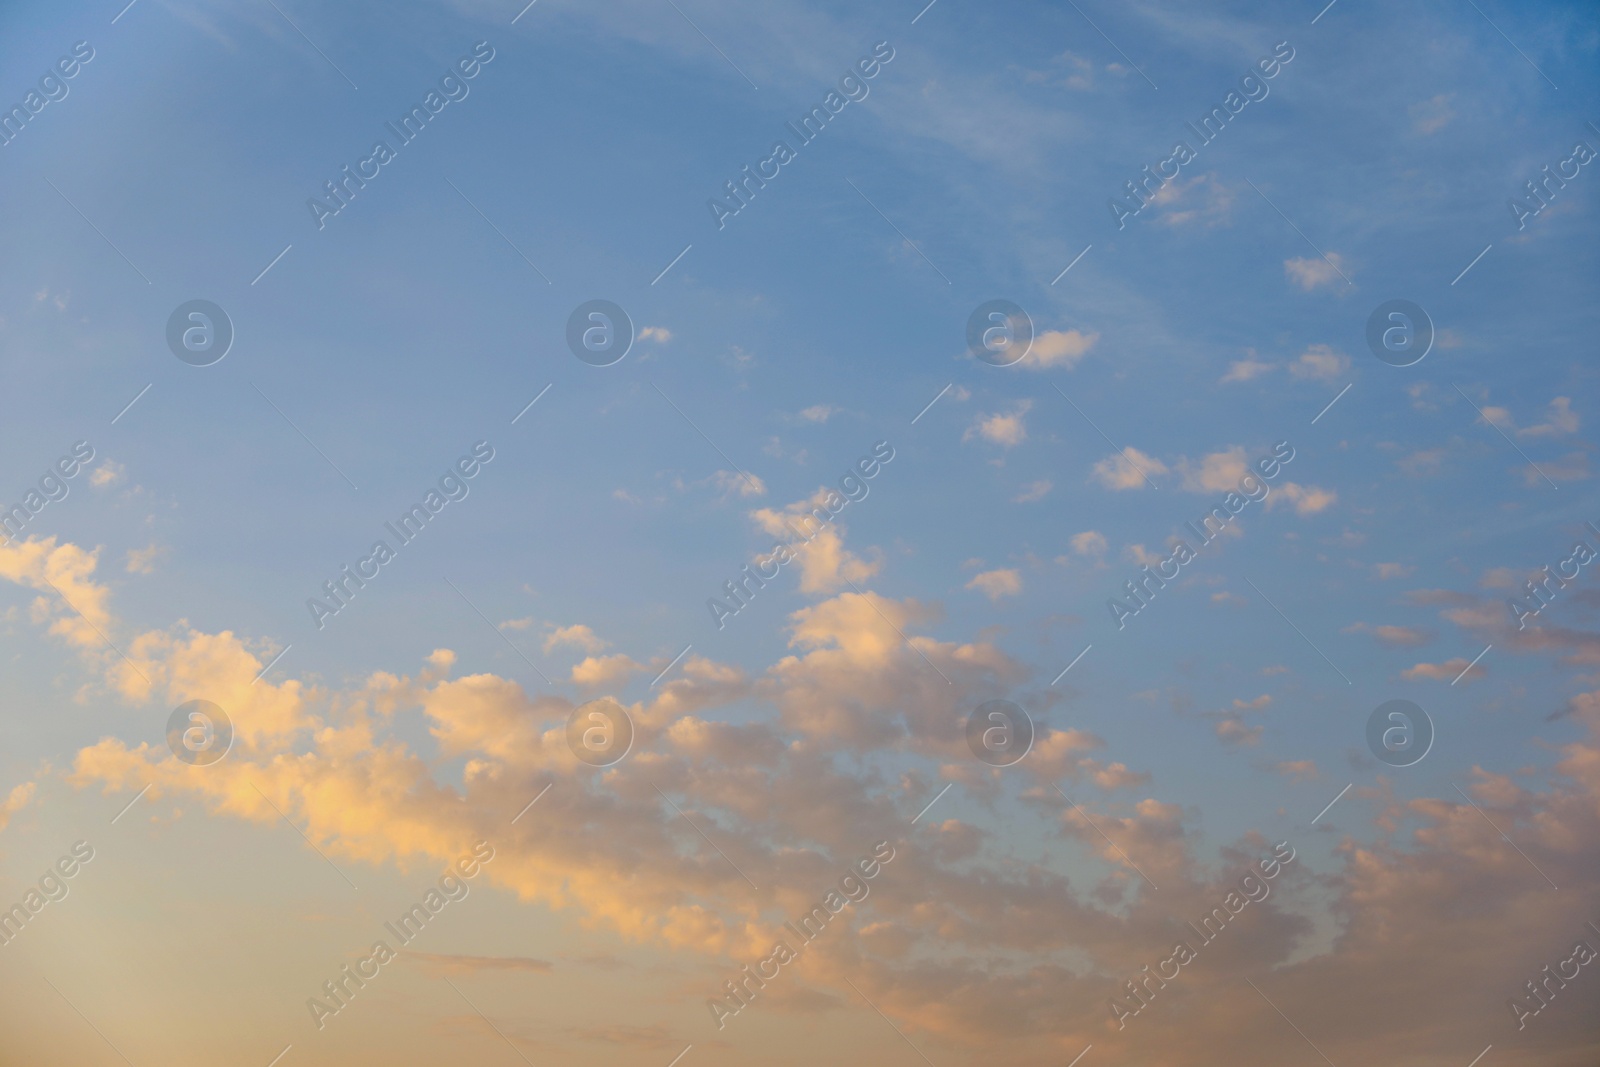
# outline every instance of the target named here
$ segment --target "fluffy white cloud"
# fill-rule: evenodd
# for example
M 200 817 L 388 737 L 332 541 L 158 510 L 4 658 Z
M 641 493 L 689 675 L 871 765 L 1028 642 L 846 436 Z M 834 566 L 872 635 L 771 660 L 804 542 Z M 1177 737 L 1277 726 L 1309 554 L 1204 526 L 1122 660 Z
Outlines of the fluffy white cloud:
M 1070 539 L 1070 543 L 1075 552 L 1082 556 L 1093 557 L 1103 556 L 1107 549 L 1107 541 L 1103 534 L 1091 530 L 1078 533 Z
M 1024 400 L 1015 405 L 1010 411 L 980 415 L 964 436 L 965 441 L 975 436 L 1010 449 L 1026 440 L 1025 416 L 1032 406 L 1031 400 Z
M 1262 361 L 1251 358 L 1231 362 L 1229 372 L 1219 381 L 1223 383 L 1242 382 L 1252 380 L 1275 369 L 1275 364 L 1268 361 Z
M 1043 499 L 1052 490 L 1052 483 L 1047 478 L 1033 482 L 1012 498 L 1012 502 L 1021 503 L 1032 503 Z
M 1179 461 L 1178 466 L 1182 479 L 1181 484 L 1183 489 L 1196 493 L 1222 493 L 1236 491 L 1243 477 L 1250 472 L 1249 460 L 1244 446 L 1230 446 L 1229 448 L 1208 454 L 1196 463 L 1185 458 Z
M 1286 500 L 1294 507 L 1296 514 L 1304 516 L 1318 513 L 1333 505 L 1338 499 L 1336 492 L 1312 486 L 1303 486 L 1297 483 L 1285 482 L 1267 500 L 1268 507 L 1273 507 L 1276 500 Z
M 1056 366 L 1072 367 L 1093 348 L 1100 335 L 1096 333 L 1083 333 L 1075 329 L 1065 331 L 1047 330 L 1036 336 L 1027 356 L 1020 365 L 1034 369 L 1046 369 Z
M 546 636 L 543 643 L 544 652 L 548 655 L 558 647 L 571 646 L 592 654 L 609 647 L 609 643 L 599 637 L 588 625 L 579 623 L 563 627 L 555 627 Z M 511 623 L 501 625 L 519 629 L 524 627 Z
M 1329 252 L 1326 257 L 1291 258 L 1284 261 L 1285 274 L 1290 281 L 1306 292 L 1324 286 L 1331 286 L 1343 282 L 1349 272 L 1342 258 L 1336 252 Z
M 1159 460 L 1130 446 L 1097 462 L 1092 471 L 1092 476 L 1107 488 L 1119 491 L 1141 489 L 1147 485 L 1147 478 L 1167 474 L 1170 469 Z
M 992 601 L 997 601 L 1004 597 L 1018 595 L 1022 590 L 1020 572 L 1016 569 L 997 569 L 977 574 L 966 584 L 966 588 L 980 591 Z
M 1325 344 L 1312 344 L 1290 366 L 1290 373 L 1297 377 L 1329 381 L 1337 380 L 1347 375 L 1350 365 L 1350 358 Z

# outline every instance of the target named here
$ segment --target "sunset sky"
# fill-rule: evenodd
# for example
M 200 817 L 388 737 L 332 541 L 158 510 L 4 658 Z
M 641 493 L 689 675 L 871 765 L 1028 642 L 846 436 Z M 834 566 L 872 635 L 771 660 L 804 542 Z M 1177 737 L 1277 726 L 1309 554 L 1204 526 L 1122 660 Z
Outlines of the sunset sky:
M 562 1063 L 590 1067 L 781 1065 L 1595 1067 L 1599 1038 L 1600 942 L 1600 494 L 1597 490 L 1600 22 L 1591 3 L 1494 0 L 1060 3 L 576 0 L 147 0 L 54 4 L 0 5 L 0 634 L 0 1067 Z M 1391 700 L 1422 708 L 1433 736 L 1420 761 L 1380 761 L 1368 723 Z M 969 348 L 969 319 L 991 300 L 1022 308 L 1034 338 L 1019 362 Z M 992 700 L 1024 710 L 1033 743 L 1009 766 L 970 745 Z M 632 742 L 609 767 L 581 762 L 574 744 L 599 700 L 627 712 Z M 1421 308 L 1433 340 L 1420 362 L 1374 350 L 1394 300 Z M 633 339 L 620 361 L 577 354 L 592 300 L 621 307 Z M 222 359 L 178 355 L 192 300 L 220 307 L 233 333 Z M 222 709 L 232 746 L 191 752 L 168 723 L 191 700 Z M 742 1007 L 726 990 L 749 969 L 774 974 Z M 1540 1011 L 1527 982 L 1578 969 Z M 819 907 L 832 918 L 811 943 L 786 927 Z M 1127 982 L 1182 967 L 1142 1003 Z M 391 928 L 420 905 L 428 923 L 404 944 Z

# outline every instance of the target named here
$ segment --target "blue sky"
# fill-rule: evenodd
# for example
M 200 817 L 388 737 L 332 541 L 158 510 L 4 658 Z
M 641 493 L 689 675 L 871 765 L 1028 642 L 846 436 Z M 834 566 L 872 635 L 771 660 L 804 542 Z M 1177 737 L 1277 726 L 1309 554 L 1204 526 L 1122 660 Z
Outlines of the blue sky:
M 90 825 L 108 843 L 40 933 L 57 954 L 110 943 L 137 959 L 171 901 L 137 887 L 181 870 L 176 900 L 239 917 L 238 946 L 268 952 L 267 928 L 319 915 L 342 932 L 276 946 L 190 1046 L 145 1016 L 120 1021 L 135 1060 L 275 1055 L 339 1063 L 340 1040 L 393 1041 L 396 1059 L 502 1044 L 455 999 L 355 1004 L 342 1037 L 307 1029 L 303 998 L 460 848 L 412 793 L 381 790 L 394 752 L 473 819 L 553 781 L 580 797 L 539 830 L 520 820 L 433 966 L 475 984 L 523 1051 L 600 1062 L 792 1055 L 786 1028 L 820 1024 L 839 1048 L 911 1054 L 841 979 L 851 975 L 936 1063 L 968 1062 L 996 1041 L 1019 1063 L 1136 1039 L 1105 1023 L 1120 974 L 1163 951 L 1154 931 L 1275 841 L 1294 840 L 1303 863 L 1233 967 L 1280 988 L 1344 1058 L 1394 1048 L 1415 1064 L 1464 1063 L 1488 1042 L 1515 1063 L 1577 1064 L 1598 1040 L 1576 994 L 1519 1031 L 1504 1003 L 1596 908 L 1596 601 L 1588 569 L 1521 633 L 1503 601 L 1600 521 L 1593 476 L 1595 167 L 1586 164 L 1521 231 L 1506 201 L 1581 141 L 1599 150 L 1593 11 L 1566 3 L 986 5 L 563 3 L 245 4 L 142 0 L 126 10 L 13 4 L 0 18 L 0 101 L 15 101 L 79 40 L 95 55 L 0 154 L 6 205 L 0 293 L 0 501 L 10 504 L 79 439 L 97 456 L 6 550 L 0 745 L 0 899 L 11 900 Z M 697 845 L 648 785 L 669 791 L 800 901 L 873 841 L 877 814 L 912 815 L 945 786 L 915 870 L 960 918 L 886 888 L 758 1022 L 707 1033 L 705 1001 L 789 898 L 750 902 L 680 866 Z M 1337 992 L 1406 973 L 1370 940 L 1409 891 L 1433 947 L 1481 935 L 1437 916 L 1545 906 L 1509 943 L 1484 938 L 1415 1024 L 1388 1018 L 1356 1037 Z M 830 484 L 881 440 L 896 452 L 829 535 L 718 630 L 705 601 L 773 544 L 776 516 Z M 1105 602 L 1282 441 L 1295 450 L 1271 491 L 1120 631 Z M 305 604 L 480 440 L 495 458 L 351 603 L 319 630 Z M 1119 228 L 1106 204 L 1283 41 L 1294 56 L 1150 206 Z M 481 41 L 495 57 L 322 229 L 306 204 Z M 882 41 L 895 53 L 853 101 L 722 229 L 706 205 Z M 1308 1053 L 1239 982 L 1175 993 L 1218 1040 L 1267 1058 Z M 637 756 L 596 777 L 555 744 L 571 706 L 604 694 L 643 722 Z M 166 715 L 191 697 L 218 699 L 249 729 L 227 761 L 199 777 L 164 749 Z M 1004 698 L 1025 706 L 1042 732 L 1032 763 L 994 773 L 964 754 L 961 723 L 979 702 Z M 1424 763 L 1389 770 L 1365 749 L 1367 714 L 1395 697 L 1420 703 L 1438 732 Z M 1021 364 L 990 367 L 965 350 L 967 316 L 996 297 L 1025 307 L 1040 337 Z M 641 333 L 622 362 L 597 369 L 566 349 L 567 316 L 592 298 L 620 303 Z M 224 307 L 237 333 L 226 359 L 203 369 L 178 361 L 164 341 L 172 309 L 197 297 Z M 1366 348 L 1368 314 L 1397 297 L 1422 305 L 1438 336 L 1420 364 L 1392 368 Z M 966 895 L 985 878 L 1021 897 L 1035 875 L 1084 911 L 1027 918 L 1036 946 Z M 1195 897 L 1168 904 L 1049 788 L 1054 783 Z M 40 1063 L 48 993 L 26 967 L 1 981 L 25 1006 L 0 1015 Z M 351 902 L 313 851 L 248 791 L 268 781 L 292 821 L 380 901 Z M 1203 1063 L 1175 1013 L 1114 1054 Z M 565 894 L 626 868 L 653 887 L 581 903 Z M 570 1009 L 527 1008 L 504 978 L 567 987 Z M 193 980 L 170 960 L 117 974 L 159 991 Z M 41 584 L 51 574 L 88 599 L 89 631 Z M 639 1019 L 628 1032 L 595 998 L 614 979 Z M 961 1010 L 976 975 L 1017 1012 Z M 1430 1027 L 1482 1029 L 1471 1049 L 1430 1046 Z M 115 985 L 112 965 L 80 964 L 84 1000 Z M 614 832 L 630 844 L 602 858 L 570 845 Z M 1490 814 L 1532 858 L 1526 867 L 1483 822 Z M 127 821 L 102 823 L 149 784 Z

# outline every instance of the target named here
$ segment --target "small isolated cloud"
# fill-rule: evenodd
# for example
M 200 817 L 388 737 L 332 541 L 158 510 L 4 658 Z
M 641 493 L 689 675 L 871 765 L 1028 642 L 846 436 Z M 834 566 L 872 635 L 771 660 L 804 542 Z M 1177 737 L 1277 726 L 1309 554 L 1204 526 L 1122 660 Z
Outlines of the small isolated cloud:
M 1236 698 L 1231 702 L 1235 710 L 1241 712 L 1261 710 L 1271 705 L 1273 699 L 1270 694 L 1263 694 L 1248 701 Z
M 1029 84 L 1042 85 L 1086 91 L 1094 86 L 1094 63 L 1070 52 L 1064 52 L 1050 60 L 1060 69 L 1054 70 L 1023 70 L 1023 77 Z
M 1415 451 L 1397 460 L 1395 465 L 1406 474 L 1419 477 L 1430 476 L 1438 473 L 1447 454 L 1444 448 L 1435 448 Z
M 1284 261 L 1285 276 L 1304 291 L 1310 291 L 1321 286 L 1331 286 L 1344 281 L 1345 263 L 1337 253 L 1329 252 L 1326 257 L 1291 258 Z
M 1018 495 L 1012 498 L 1012 502 L 1023 503 L 1032 503 L 1043 499 L 1052 490 L 1052 482 L 1046 478 L 1032 483 L 1024 488 Z
M 1335 491 L 1289 482 L 1281 486 L 1276 494 L 1268 498 L 1269 508 L 1275 498 L 1290 501 L 1298 515 L 1304 516 L 1318 513 L 1326 509 L 1336 502 L 1338 498 Z
M 1314 761 L 1308 760 L 1278 762 L 1274 767 L 1278 773 L 1290 778 L 1292 782 L 1299 783 L 1313 780 L 1319 777 L 1319 772 Z
M 530 629 L 534 624 L 535 620 L 531 616 L 519 618 L 504 620 L 498 624 L 500 629 L 515 631 L 524 631 Z M 548 652 L 548 646 L 546 650 Z
M 109 459 L 104 459 L 90 474 L 89 480 L 91 485 L 96 488 L 105 488 L 119 483 L 123 478 L 126 468 L 121 464 Z
M 742 497 L 760 496 L 766 494 L 766 487 L 763 481 L 756 475 L 723 470 L 719 470 L 713 475 L 712 482 L 724 496 L 736 495 Z
M 1023 366 L 1040 369 L 1061 365 L 1070 368 L 1094 346 L 1100 335 L 1096 333 L 1083 333 L 1074 329 L 1065 331 L 1045 331 L 1035 338 L 1027 357 L 1022 362 Z
M 659 344 L 663 344 L 671 340 L 672 336 L 671 331 L 664 327 L 656 327 L 646 326 L 638 334 L 638 341 L 651 341 Z
M 1480 407 L 1482 419 L 1495 427 L 1507 430 L 1514 430 L 1515 426 L 1513 417 L 1507 408 L 1485 404 Z
M 1084 557 L 1100 557 L 1104 555 L 1108 546 L 1107 540 L 1103 534 L 1093 530 L 1081 532 L 1075 535 L 1069 540 L 1074 551 Z
M 1481 662 L 1468 668 L 1471 661 L 1464 657 L 1457 657 L 1442 663 L 1419 663 L 1402 672 L 1402 677 L 1410 681 L 1425 680 L 1443 680 L 1453 682 L 1459 675 L 1463 682 L 1471 681 L 1486 674 L 1486 669 Z
M 1023 590 L 1019 571 L 1015 569 L 998 569 L 977 574 L 966 584 L 966 588 L 980 591 L 992 601 L 998 601 L 1001 597 L 1018 595 Z
M 590 627 L 584 624 L 575 624 L 570 626 L 554 628 L 546 637 L 543 644 L 544 652 L 548 655 L 557 647 L 566 646 L 575 647 L 586 653 L 595 653 L 609 647 L 609 643 L 598 637 Z M 501 624 L 513 629 L 520 628 L 509 624 Z
M 1248 381 L 1277 369 L 1272 362 L 1258 360 L 1252 357 L 1232 362 L 1228 373 L 1219 380 L 1222 384 Z
M 1290 366 L 1290 371 L 1295 377 L 1329 381 L 1340 379 L 1346 375 L 1350 366 L 1349 358 L 1325 344 L 1312 344 Z
M 1169 468 L 1159 460 L 1130 446 L 1096 463 L 1092 472 L 1093 477 L 1106 487 L 1113 490 L 1131 490 L 1145 487 L 1147 476 L 1169 474 Z
M 1138 566 L 1157 567 L 1165 558 L 1161 554 L 1150 551 L 1141 543 L 1135 543 L 1125 547 L 1123 551 L 1124 558 Z
M 1198 464 L 1185 459 L 1180 460 L 1178 466 L 1182 476 L 1182 489 L 1196 493 L 1211 493 L 1235 491 L 1240 482 L 1251 470 L 1244 446 L 1232 446 L 1226 449 L 1205 455 Z
M 1264 731 L 1264 726 L 1247 726 L 1239 717 L 1228 717 L 1217 722 L 1215 728 L 1217 736 L 1225 743 L 1233 745 L 1253 745 L 1258 743 Z
M 1161 209 L 1160 221 L 1166 225 L 1177 226 L 1192 224 L 1216 225 L 1226 220 L 1234 198 L 1234 193 L 1219 182 L 1215 173 L 1198 176 L 1188 182 L 1173 180 L 1160 188 L 1151 199 L 1151 204 Z
M 1373 576 L 1380 580 L 1398 579 L 1409 575 L 1414 569 L 1395 562 L 1381 562 L 1372 565 Z
M 573 666 L 570 677 L 573 684 L 597 688 L 618 685 L 634 674 L 644 672 L 647 668 L 622 652 L 606 656 L 590 656 Z
M 1540 437 L 1574 433 L 1579 429 L 1580 421 L 1579 416 L 1571 410 L 1571 400 L 1567 397 L 1558 396 L 1549 403 L 1550 413 L 1544 422 L 1516 430 L 1519 437 Z
M 1429 136 L 1444 128 L 1455 116 L 1455 112 L 1449 106 L 1454 94 L 1439 94 L 1428 100 L 1410 105 L 1408 111 L 1412 119 L 1412 127 L 1414 132 L 1421 136 Z
M 157 545 L 152 544 L 142 549 L 131 549 L 127 552 L 126 561 L 126 570 L 130 573 L 149 575 L 154 572 L 154 565 L 156 558 L 163 552 Z
M 1395 625 L 1381 625 L 1373 626 L 1363 622 L 1358 622 L 1344 628 L 1343 633 L 1370 633 L 1379 643 L 1394 647 L 1415 647 L 1430 643 L 1436 637 L 1432 632 L 1423 628 L 1407 627 Z
M 817 423 L 826 423 L 831 416 L 838 413 L 840 409 L 827 405 L 814 405 L 799 411 L 798 416 L 801 420 Z
M 1008 448 L 1019 444 L 1026 439 L 1025 414 L 1031 408 L 1032 402 L 1025 400 L 1018 403 L 1010 412 L 981 415 L 964 436 L 964 441 L 976 435 L 988 441 Z

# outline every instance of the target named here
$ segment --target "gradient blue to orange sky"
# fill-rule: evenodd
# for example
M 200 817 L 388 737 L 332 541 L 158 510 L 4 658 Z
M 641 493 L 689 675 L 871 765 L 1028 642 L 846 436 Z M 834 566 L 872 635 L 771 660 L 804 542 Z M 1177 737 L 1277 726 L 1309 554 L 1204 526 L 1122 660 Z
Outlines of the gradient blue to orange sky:
M 514 1063 L 668 1067 L 746 1064 L 1595 1067 L 1600 1045 L 1600 497 L 1596 485 L 1600 17 L 1582 0 L 732 3 L 721 0 L 234 0 L 0 5 L 0 1067 Z

